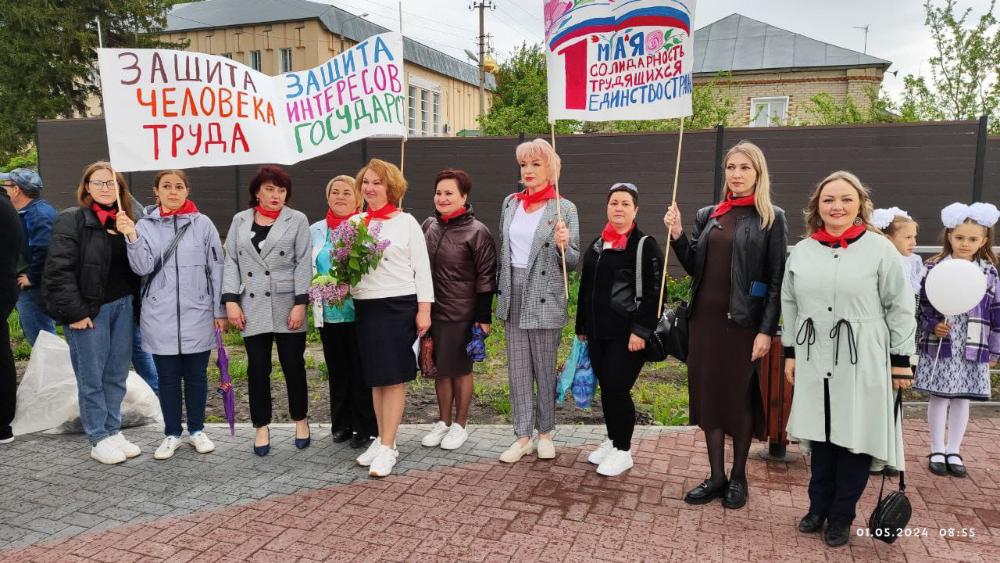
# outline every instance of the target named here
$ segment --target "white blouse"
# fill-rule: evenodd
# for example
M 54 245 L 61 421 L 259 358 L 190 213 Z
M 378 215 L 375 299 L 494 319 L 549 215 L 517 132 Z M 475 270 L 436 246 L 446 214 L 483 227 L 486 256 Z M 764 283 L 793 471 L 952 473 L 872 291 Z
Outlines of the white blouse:
M 417 294 L 417 302 L 434 302 L 433 284 L 426 242 L 422 229 L 414 217 L 410 214 L 401 212 L 396 216 L 381 222 L 380 239 L 390 241 L 377 268 L 365 275 L 357 285 L 352 288 L 352 296 L 356 299 L 377 299 Z M 362 220 L 367 214 L 361 214 L 357 220 Z
M 511 263 L 514 268 L 527 268 L 535 232 L 545 212 L 544 206 L 532 213 L 526 212 L 519 201 L 509 228 L 509 236 L 511 255 Z
M 923 261 L 919 255 L 914 253 L 909 256 L 900 255 L 907 278 L 915 294 L 919 295 L 921 286 L 921 282 L 926 270 Z

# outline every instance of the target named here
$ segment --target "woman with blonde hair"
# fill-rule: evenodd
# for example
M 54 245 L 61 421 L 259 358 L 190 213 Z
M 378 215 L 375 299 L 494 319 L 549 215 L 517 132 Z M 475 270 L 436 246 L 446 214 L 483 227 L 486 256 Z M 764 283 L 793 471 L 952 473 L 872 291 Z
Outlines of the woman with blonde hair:
M 894 407 L 894 390 L 911 386 L 913 380 L 908 357 L 914 352 L 916 324 L 913 293 L 894 245 L 871 226 L 872 204 L 868 191 L 853 173 L 838 171 L 821 181 L 812 195 L 804 212 L 808 236 L 793 247 L 788 260 L 781 293 L 782 338 L 785 349 L 785 377 L 795 388 L 787 430 L 790 439 L 800 442 L 800 450 L 811 453 L 811 476 L 809 486 L 809 509 L 798 525 L 801 533 L 818 533 L 826 522 L 824 541 L 833 548 L 849 542 L 856 505 L 868 481 L 869 470 L 873 463 L 903 470 L 903 436 Z
M 334 443 L 350 441 L 351 448 L 357 449 L 368 446 L 378 434 L 371 391 L 362 378 L 356 331 L 355 310 L 353 299 L 349 295 L 342 304 L 334 305 L 317 300 L 313 304 L 314 324 L 319 330 L 323 346 L 323 352 L 329 375 L 331 432 Z M 325 218 L 310 226 L 313 274 L 329 274 L 336 229 L 359 213 L 363 200 L 352 176 L 339 175 L 329 181 L 326 187 L 327 211 Z
M 746 465 L 752 438 L 764 439 L 763 404 L 759 391 L 757 361 L 769 352 L 772 337 L 778 332 L 779 299 L 787 241 L 787 229 L 783 210 L 771 204 L 769 176 L 763 152 L 754 144 L 743 140 L 729 150 L 724 160 L 725 183 L 723 202 L 699 210 L 695 217 L 693 235 L 689 238 L 683 234 L 680 212 L 675 205 L 670 208 L 664 218 L 677 259 L 692 278 L 689 309 L 690 347 L 688 358 L 690 421 L 704 430 L 711 469 L 710 477 L 687 493 L 684 500 L 690 504 L 704 504 L 722 496 L 723 507 L 737 509 L 745 505 L 748 497 Z M 732 470 L 727 480 L 724 469 L 724 448 L 726 434 L 732 437 L 734 454 Z
M 405 384 L 415 379 L 417 368 L 413 347 L 415 340 L 429 331 L 431 324 L 431 306 L 434 300 L 433 282 L 424 234 L 415 217 L 399 209 L 408 184 L 397 166 L 374 158 L 359 171 L 355 181 L 361 192 L 367 206 L 366 212 L 356 219 L 372 226 L 380 224 L 379 239 L 390 242 L 377 268 L 367 274 L 351 289 L 357 316 L 357 335 L 360 352 L 362 375 L 366 385 L 372 387 L 372 398 L 378 429 L 378 437 L 356 461 L 360 466 L 369 467 L 369 476 L 384 477 L 389 475 L 397 460 L 396 438 L 405 405 Z
M 562 328 L 568 321 L 567 302 L 562 273 L 564 254 L 566 268 L 575 269 L 580 259 L 578 214 L 575 205 L 566 199 L 557 197 L 554 185 L 559 179 L 561 160 L 550 144 L 541 138 L 520 144 L 515 151 L 523 190 L 506 197 L 502 205 L 498 267 L 498 294 L 496 314 L 505 323 L 511 403 L 516 440 L 500 457 L 501 462 L 514 463 L 537 449 L 531 438 L 534 430 L 538 431 L 537 455 L 539 459 L 553 459 L 557 454 L 551 436 L 554 426 L 556 359 Z
M 125 178 L 106 162 L 95 162 L 85 168 L 76 193 L 79 206 L 61 212 L 55 222 L 43 277 L 43 296 L 50 315 L 63 325 L 78 388 L 81 421 L 92 447 L 90 456 L 103 464 L 116 464 L 141 454 L 141 449 L 121 435 L 121 406 L 133 347 L 134 317 L 140 279 L 130 268 L 125 237 L 121 234 L 125 224 L 131 224 L 132 201 Z

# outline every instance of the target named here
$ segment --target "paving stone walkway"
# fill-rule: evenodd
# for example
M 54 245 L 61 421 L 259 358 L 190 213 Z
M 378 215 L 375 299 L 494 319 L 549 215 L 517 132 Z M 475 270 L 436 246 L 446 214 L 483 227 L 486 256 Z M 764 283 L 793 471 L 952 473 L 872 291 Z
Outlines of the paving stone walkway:
M 150 455 L 162 436 L 156 428 L 135 429 L 126 433 L 145 449 L 142 456 L 118 466 L 102 466 L 89 459 L 87 446 L 81 436 L 29 436 L 0 448 L 0 560 L 5 561 L 512 561 L 999 561 L 1000 549 L 1000 419 L 974 419 L 962 447 L 970 472 L 967 480 L 931 476 L 924 464 L 928 443 L 925 423 L 910 420 L 907 427 L 908 494 L 913 504 L 912 535 L 890 546 L 858 534 L 844 549 L 827 549 L 818 536 L 800 535 L 794 527 L 808 506 L 806 461 L 790 447 L 790 462 L 767 462 L 752 454 L 749 472 L 751 498 L 746 509 L 729 512 L 716 503 L 695 508 L 682 502 L 683 493 L 706 477 L 708 462 L 700 432 L 691 429 L 639 428 L 632 448 L 637 466 L 621 477 L 598 476 L 585 457 L 605 436 L 602 426 L 566 426 L 557 428 L 558 458 L 547 462 L 530 457 L 510 467 L 495 460 L 512 440 L 509 426 L 474 426 L 469 442 L 456 452 L 420 447 L 419 439 L 428 426 L 403 426 L 399 440 L 400 460 L 392 477 L 374 481 L 352 462 L 358 451 L 331 442 L 326 428 L 314 427 L 314 445 L 302 452 L 292 447 L 292 427 L 274 428 L 272 454 L 262 459 L 249 453 L 253 429 L 239 427 L 234 438 L 221 428 L 209 429 L 218 450 L 204 456 L 185 446 L 169 461 L 157 462 Z M 877 499 L 879 481 L 872 478 L 860 507 L 857 532 Z

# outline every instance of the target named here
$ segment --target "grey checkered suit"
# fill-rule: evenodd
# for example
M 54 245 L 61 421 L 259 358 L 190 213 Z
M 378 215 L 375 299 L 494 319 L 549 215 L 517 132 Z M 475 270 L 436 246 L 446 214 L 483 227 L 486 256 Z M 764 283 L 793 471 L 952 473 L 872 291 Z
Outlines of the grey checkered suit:
M 535 428 L 541 433 L 549 433 L 554 427 L 556 368 L 556 355 L 561 335 L 561 328 L 569 321 L 563 281 L 561 255 L 554 241 L 554 232 L 558 217 L 555 199 L 548 202 L 534 235 L 527 268 L 517 269 L 512 268 L 509 233 L 516 206 L 521 204 L 511 195 L 504 200 L 501 221 L 500 258 L 498 262 L 498 290 L 497 315 L 506 325 L 508 372 L 515 435 L 519 437 L 530 437 Z M 566 268 L 575 269 L 579 260 L 579 226 L 576 206 L 563 198 L 558 203 L 562 208 L 562 215 L 570 233 L 570 242 L 566 250 Z
M 312 276 L 310 257 L 311 250 L 308 220 L 304 213 L 286 207 L 282 208 L 259 252 L 251 244 L 254 210 L 250 209 L 237 213 L 234 217 L 225 242 L 226 256 L 223 283 L 224 301 L 229 296 L 238 296 L 246 321 L 243 337 L 265 333 L 305 332 L 305 322 L 300 330 L 290 331 L 287 327 L 287 317 L 297 300 L 304 304 Z

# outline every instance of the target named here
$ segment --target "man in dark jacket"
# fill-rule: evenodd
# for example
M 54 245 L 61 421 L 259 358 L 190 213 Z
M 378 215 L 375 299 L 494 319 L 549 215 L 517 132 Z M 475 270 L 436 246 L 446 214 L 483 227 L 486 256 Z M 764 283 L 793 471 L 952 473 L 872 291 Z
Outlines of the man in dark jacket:
M 42 181 L 37 173 L 29 169 L 19 168 L 0 175 L 6 193 L 17 212 L 24 232 L 24 240 L 20 247 L 23 261 L 27 264 L 26 271 L 18 273 L 17 283 L 22 289 L 16 305 L 22 329 L 29 343 L 33 346 L 40 331 L 55 333 L 55 324 L 52 318 L 47 315 L 41 297 L 41 281 L 53 225 L 57 213 L 54 207 L 41 197 Z
M 0 246 L 0 322 L 0 377 L 0 444 L 5 444 L 14 440 L 10 425 L 16 411 L 16 374 L 14 360 L 10 344 L 10 338 L 7 320 L 17 301 L 19 290 L 17 278 L 19 251 L 23 242 L 23 235 L 16 211 L 6 194 L 0 194 L 0 241 L 4 241 Z

